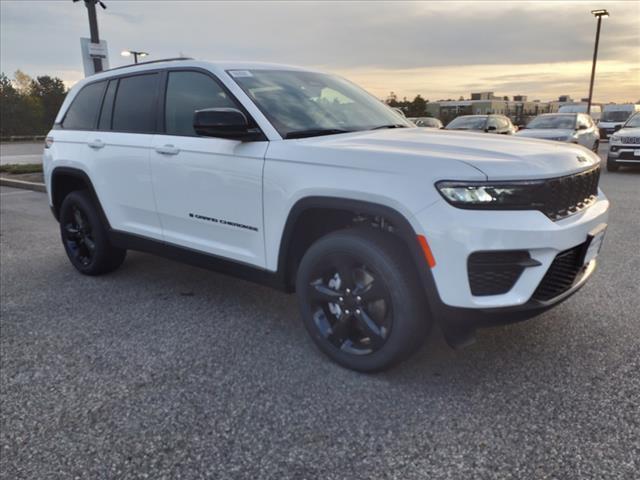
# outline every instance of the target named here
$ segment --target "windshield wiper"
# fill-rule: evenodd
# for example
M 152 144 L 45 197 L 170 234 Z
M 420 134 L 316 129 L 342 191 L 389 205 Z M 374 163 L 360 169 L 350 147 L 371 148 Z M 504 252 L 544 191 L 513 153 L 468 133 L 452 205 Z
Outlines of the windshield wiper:
M 407 126 L 402 124 L 384 124 L 386 125 L 382 125 L 375 127 L 371 128 L 370 130 L 386 129 L 399 128 L 407 128 Z
M 308 130 L 303 130 L 288 132 L 285 137 L 287 139 L 291 139 L 311 137 L 318 136 L 328 135 L 351 132 L 351 130 L 337 129 L 306 129 Z

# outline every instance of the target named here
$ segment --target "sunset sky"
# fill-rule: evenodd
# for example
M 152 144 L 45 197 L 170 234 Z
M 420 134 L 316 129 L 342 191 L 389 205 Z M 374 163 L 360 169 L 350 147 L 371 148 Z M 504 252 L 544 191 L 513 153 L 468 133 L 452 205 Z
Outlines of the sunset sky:
M 468 97 L 471 91 L 489 90 L 501 95 L 526 94 L 531 99 L 550 100 L 567 93 L 577 99 L 587 96 L 596 23 L 589 10 L 606 7 L 612 15 L 603 21 L 594 99 L 601 102 L 639 101 L 640 97 L 640 1 L 455 2 L 273 2 L 141 1 L 105 0 L 107 10 L 98 9 L 100 36 L 108 41 L 111 67 L 129 63 L 119 52 L 128 48 L 151 52 L 150 59 L 185 55 L 205 60 L 252 60 L 309 66 L 344 75 L 383 99 L 392 90 L 400 97 L 420 94 L 429 99 Z M 0 6 L 0 69 L 11 77 L 18 68 L 33 76 L 47 74 L 59 76 L 70 85 L 83 77 L 79 37 L 88 35 L 87 11 L 80 1 L 1 1 Z

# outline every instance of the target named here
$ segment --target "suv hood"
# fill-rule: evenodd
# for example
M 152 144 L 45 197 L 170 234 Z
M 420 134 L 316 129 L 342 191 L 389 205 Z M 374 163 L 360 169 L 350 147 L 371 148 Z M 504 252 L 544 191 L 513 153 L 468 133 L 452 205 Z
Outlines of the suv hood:
M 625 127 L 627 128 L 622 128 L 615 133 L 614 134 L 615 136 L 630 135 L 633 137 L 640 137 L 640 127 Z
M 563 140 L 575 133 L 575 131 L 571 129 L 522 129 L 515 134 L 519 136 L 523 137 L 543 139 L 555 139 L 562 138 Z
M 420 163 L 446 169 L 442 162 L 451 163 L 463 162 L 484 174 L 488 180 L 509 180 L 557 177 L 574 173 L 599 164 L 599 157 L 582 146 L 558 142 L 552 142 L 513 136 L 415 128 L 392 129 L 357 132 L 296 140 L 284 140 L 285 143 L 294 142 L 308 151 L 317 149 L 328 150 L 329 158 L 338 158 L 341 151 L 349 150 L 353 153 L 366 153 L 371 158 L 382 156 L 388 168 L 390 162 L 397 162 L 404 158 L 419 159 Z

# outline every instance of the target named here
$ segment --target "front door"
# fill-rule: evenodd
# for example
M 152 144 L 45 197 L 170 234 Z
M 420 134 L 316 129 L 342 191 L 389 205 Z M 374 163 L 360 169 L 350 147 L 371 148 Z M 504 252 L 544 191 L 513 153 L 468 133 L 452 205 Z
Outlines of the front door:
M 234 140 L 198 136 L 193 129 L 193 117 L 196 110 L 208 108 L 239 108 L 238 104 L 216 79 L 206 72 L 189 70 L 167 71 L 164 111 L 164 133 L 155 136 L 151 153 L 151 168 L 157 208 L 166 242 L 261 267 L 265 266 L 262 202 L 262 172 L 268 141 L 242 142 Z

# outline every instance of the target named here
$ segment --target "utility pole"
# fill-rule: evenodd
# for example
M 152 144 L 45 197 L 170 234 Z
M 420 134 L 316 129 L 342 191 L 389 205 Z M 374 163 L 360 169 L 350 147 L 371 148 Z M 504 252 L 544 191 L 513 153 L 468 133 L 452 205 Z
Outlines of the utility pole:
M 99 36 L 97 20 L 96 9 L 96 2 L 93 0 L 85 0 L 85 4 L 88 12 L 89 23 L 90 29 L 90 35 L 91 43 L 98 44 L 100 43 Z M 96 73 L 103 71 L 102 64 L 102 59 L 98 57 L 93 57 L 94 68 Z
M 100 44 L 96 10 L 96 4 L 100 4 L 103 9 L 107 9 L 105 5 L 101 0 L 83 0 L 87 9 L 89 21 L 90 33 L 90 39 L 92 44 Z M 103 71 L 102 59 L 94 56 L 93 61 L 95 73 Z M 73 0 L 74 3 L 80 0 Z
M 592 65 L 590 84 L 589 91 L 587 110 L 587 114 L 591 114 L 590 113 L 592 102 L 593 89 L 594 83 L 598 49 L 599 43 L 599 39 L 601 27 L 601 21 L 603 17 L 605 18 L 609 16 L 608 10 L 603 9 L 590 11 L 597 19 L 597 25 L 595 42 Z

